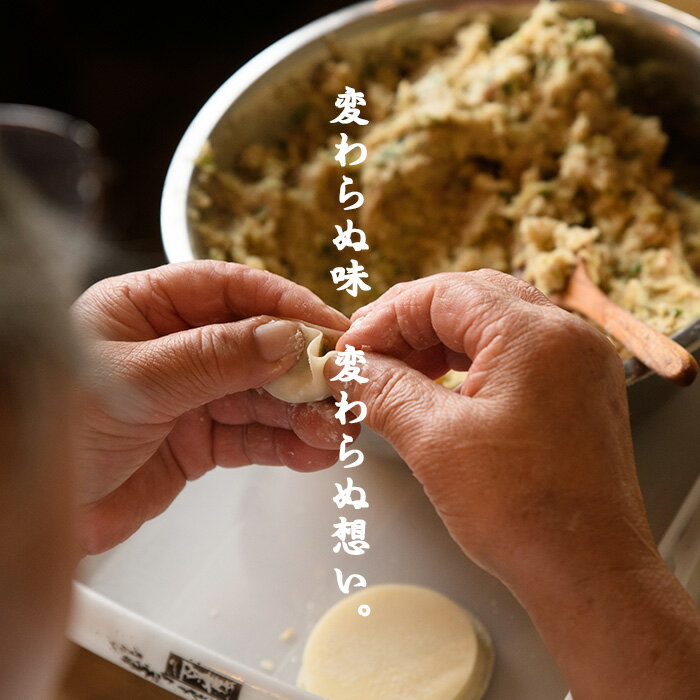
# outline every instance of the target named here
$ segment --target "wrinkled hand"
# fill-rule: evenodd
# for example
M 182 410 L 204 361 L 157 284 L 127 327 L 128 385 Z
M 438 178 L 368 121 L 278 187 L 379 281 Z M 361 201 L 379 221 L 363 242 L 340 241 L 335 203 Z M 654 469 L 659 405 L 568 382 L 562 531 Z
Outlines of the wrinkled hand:
M 294 405 L 282 402 L 257 389 L 283 373 L 296 362 L 305 343 L 295 323 L 268 318 L 272 316 L 300 319 L 343 331 L 349 321 L 307 290 L 280 277 L 240 265 L 207 261 L 172 265 L 104 280 L 86 291 L 73 307 L 74 319 L 90 350 L 86 363 L 89 396 L 82 434 L 82 456 L 79 468 L 79 536 L 85 552 L 100 552 L 127 538 L 147 520 L 162 512 L 189 480 L 196 479 L 215 466 L 236 467 L 252 463 L 287 466 L 303 472 L 324 468 L 336 462 L 343 429 L 334 418 L 333 401 Z
M 367 425 L 387 438 L 408 463 L 455 539 L 470 557 L 508 582 L 529 562 L 571 552 L 572 546 L 580 546 L 582 557 L 603 532 L 635 542 L 651 542 L 636 480 L 622 365 L 610 342 L 586 323 L 550 303 L 546 297 L 526 283 L 493 271 L 442 274 L 398 286 L 356 313 L 338 347 L 346 345 L 372 350 L 363 373 L 371 379 L 367 384 L 349 383 L 343 389 L 368 405 Z M 430 380 L 451 369 L 470 370 L 459 391 L 450 391 Z
M 367 406 L 366 424 L 391 442 L 419 480 L 451 534 L 467 555 L 505 582 L 524 605 L 561 667 L 575 699 L 692 699 L 700 696 L 700 618 L 691 600 L 662 562 L 650 535 L 635 471 L 622 363 L 608 340 L 584 321 L 554 306 L 539 291 L 506 274 L 486 271 L 442 274 L 397 286 L 355 314 L 337 349 L 350 345 L 366 350 L 365 384 L 330 382 L 337 396 L 341 389 Z M 459 391 L 451 391 L 432 381 L 450 369 L 470 370 Z

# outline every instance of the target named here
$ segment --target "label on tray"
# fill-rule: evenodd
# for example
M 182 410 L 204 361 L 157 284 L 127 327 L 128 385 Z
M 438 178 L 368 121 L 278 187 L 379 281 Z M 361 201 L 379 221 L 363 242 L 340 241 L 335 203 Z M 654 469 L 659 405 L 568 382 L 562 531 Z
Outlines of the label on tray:
M 243 686 L 240 682 L 193 662 L 184 659 L 173 653 L 169 654 L 164 676 L 183 685 L 196 690 L 218 700 L 237 700 Z

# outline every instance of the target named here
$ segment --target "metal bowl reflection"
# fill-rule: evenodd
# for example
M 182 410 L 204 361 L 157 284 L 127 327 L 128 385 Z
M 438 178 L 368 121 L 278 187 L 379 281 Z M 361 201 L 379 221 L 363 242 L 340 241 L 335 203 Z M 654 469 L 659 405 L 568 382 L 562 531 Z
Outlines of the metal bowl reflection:
M 279 40 L 241 67 L 212 95 L 192 121 L 175 152 L 166 177 L 161 206 L 161 224 L 164 249 L 170 263 L 208 257 L 188 221 L 188 200 L 197 158 L 207 141 L 217 153 L 217 161 L 223 168 L 244 145 L 273 138 L 285 127 L 294 102 L 294 92 L 288 88 L 329 56 L 328 35 L 347 52 L 359 54 L 371 47 L 403 35 L 409 27 L 432 38 L 447 37 L 458 24 L 487 9 L 498 31 L 507 36 L 527 16 L 535 2 L 512 0 L 391 0 L 384 2 L 365 2 L 340 10 L 309 24 Z M 692 193 L 700 188 L 700 144 L 695 135 L 700 132 L 700 20 L 653 0 L 566 0 L 563 4 L 570 15 L 592 17 L 601 33 L 613 44 L 618 62 L 631 68 L 635 82 L 622 91 L 622 100 L 638 112 L 659 115 L 670 140 L 665 163 L 673 170 L 679 189 Z M 700 347 L 700 318 L 674 335 L 674 339 L 692 352 Z M 629 385 L 650 374 L 649 370 L 634 358 L 624 362 Z

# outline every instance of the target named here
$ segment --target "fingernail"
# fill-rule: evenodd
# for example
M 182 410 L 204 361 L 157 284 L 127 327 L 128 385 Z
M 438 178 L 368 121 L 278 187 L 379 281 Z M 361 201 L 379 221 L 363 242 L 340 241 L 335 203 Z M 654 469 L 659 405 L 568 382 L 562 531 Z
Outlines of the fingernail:
M 299 356 L 304 345 L 304 336 L 297 325 L 288 321 L 280 320 L 278 321 L 270 321 L 255 328 L 254 335 L 259 354 L 266 362 L 275 362 L 292 353 Z

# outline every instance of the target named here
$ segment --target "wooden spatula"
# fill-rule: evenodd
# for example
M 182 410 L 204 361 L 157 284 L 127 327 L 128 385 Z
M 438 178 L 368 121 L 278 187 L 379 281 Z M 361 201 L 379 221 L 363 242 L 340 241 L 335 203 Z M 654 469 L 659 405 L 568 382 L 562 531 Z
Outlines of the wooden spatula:
M 663 334 L 653 329 L 611 301 L 593 282 L 589 276 L 584 261 L 580 258 L 567 286 L 563 293 L 550 296 L 560 306 L 580 313 L 591 319 L 634 354 L 643 364 L 657 372 L 661 376 L 681 386 L 691 385 L 698 372 L 698 364 L 692 355 L 683 347 Z

